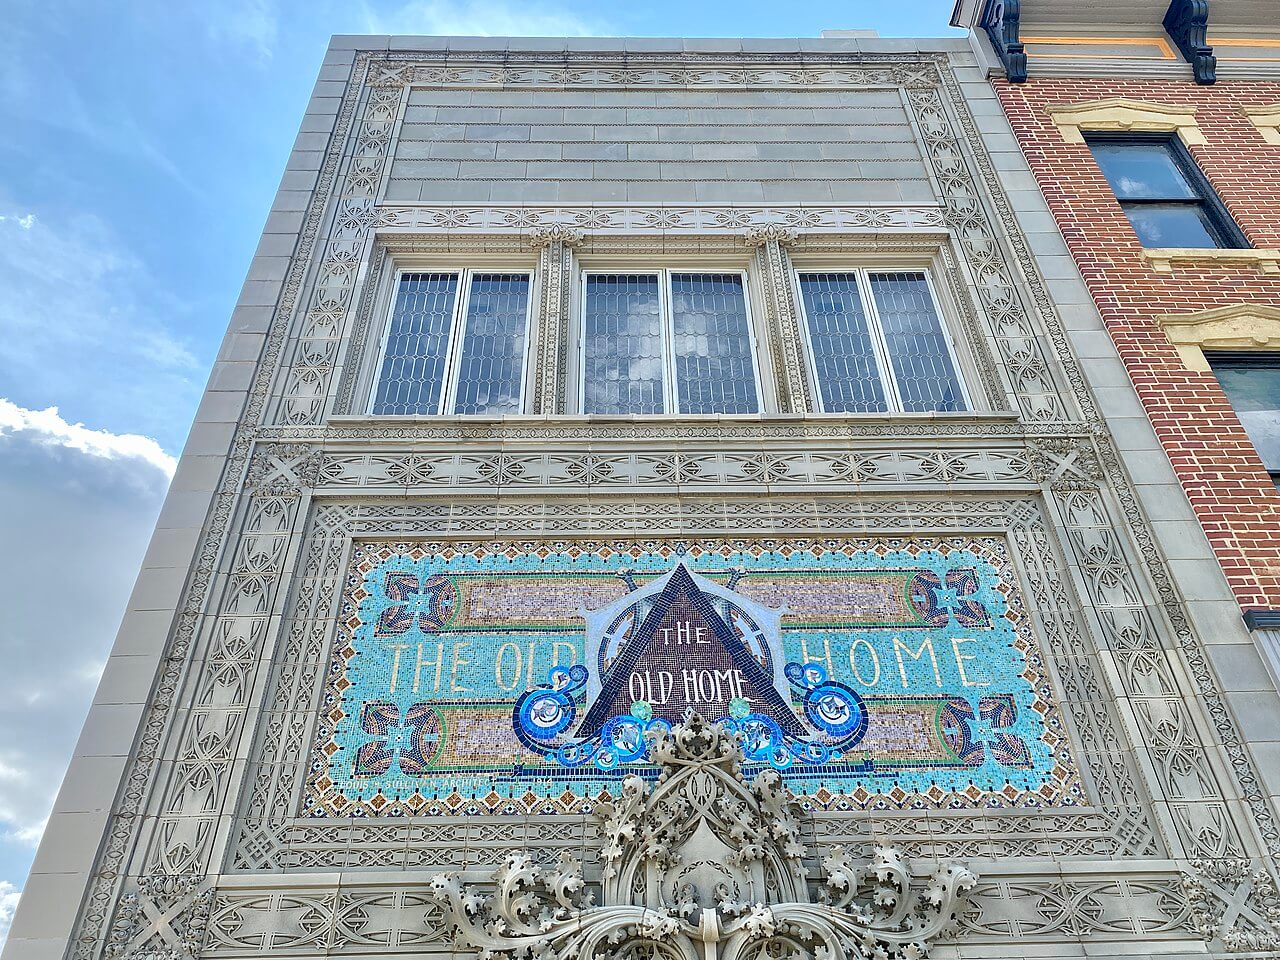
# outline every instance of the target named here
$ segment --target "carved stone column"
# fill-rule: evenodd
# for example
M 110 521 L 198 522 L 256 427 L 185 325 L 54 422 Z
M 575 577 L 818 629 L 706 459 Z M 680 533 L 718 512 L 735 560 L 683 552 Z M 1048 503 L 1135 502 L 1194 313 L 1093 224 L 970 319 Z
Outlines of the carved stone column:
M 802 413 L 811 409 L 810 394 L 804 359 L 798 315 L 790 280 L 790 262 L 784 248 L 796 239 L 796 232 L 771 224 L 750 229 L 745 236 L 746 243 L 756 249 L 757 263 L 765 293 L 765 309 L 779 403 L 782 412 Z
M 572 249 L 582 241 L 582 232 L 560 225 L 547 229 L 536 230 L 531 237 L 532 246 L 540 251 L 539 270 L 541 281 L 541 295 L 535 320 L 535 362 L 531 376 L 532 412 L 538 414 L 553 414 L 565 412 L 566 372 L 568 317 L 572 286 Z

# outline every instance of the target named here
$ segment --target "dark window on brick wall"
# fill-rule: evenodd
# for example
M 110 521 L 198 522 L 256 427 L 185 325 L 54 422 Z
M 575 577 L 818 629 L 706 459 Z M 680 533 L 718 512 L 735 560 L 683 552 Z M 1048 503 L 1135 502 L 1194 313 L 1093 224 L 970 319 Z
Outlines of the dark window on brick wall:
M 1152 248 L 1245 248 L 1249 245 L 1177 136 L 1159 135 L 1095 135 L 1087 137 L 1087 143 L 1143 245 Z
M 1209 353 L 1208 357 L 1211 367 L 1272 478 L 1280 485 L 1280 353 Z

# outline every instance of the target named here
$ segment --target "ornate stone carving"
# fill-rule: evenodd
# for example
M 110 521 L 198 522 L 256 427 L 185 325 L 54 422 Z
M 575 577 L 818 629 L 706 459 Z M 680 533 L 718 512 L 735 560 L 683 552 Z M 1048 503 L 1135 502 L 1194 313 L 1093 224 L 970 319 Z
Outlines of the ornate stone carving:
M 967 259 L 979 299 L 1001 360 L 1012 382 L 1023 418 L 1030 423 L 1057 422 L 1070 416 L 1023 302 L 1023 296 L 994 232 L 977 185 L 969 169 L 942 89 L 935 87 L 909 90 L 907 95 L 945 206 L 947 221 L 959 247 Z
M 925 956 L 931 941 L 951 930 L 978 878 L 964 866 L 941 862 L 923 888 L 913 885 L 909 868 L 892 848 L 878 848 L 871 863 L 859 864 L 839 847 L 825 857 L 816 899 L 810 896 L 797 808 L 776 771 L 764 770 L 748 785 L 742 772 L 742 744 L 723 728 L 690 713 L 684 722 L 653 739 L 650 752 L 662 771 L 653 790 L 637 775 L 624 780 L 619 802 L 598 807 L 603 824 L 603 904 L 594 905 L 579 864 L 567 855 L 553 866 L 540 866 L 526 853 L 512 854 L 494 875 L 495 893 L 487 897 L 449 873 L 435 877 L 432 887 L 456 927 L 458 944 L 477 950 L 482 958 L 539 956 L 583 960 L 599 958 L 761 958 L 783 956 L 916 958 Z
M 770 241 L 786 244 L 794 243 L 798 236 L 797 230 L 775 223 L 769 223 L 761 226 L 754 226 L 747 231 L 744 237 L 745 243 L 751 247 L 762 247 Z
M 807 365 L 803 356 L 803 341 L 790 273 L 790 263 L 783 244 L 795 240 L 795 232 L 770 224 L 748 234 L 747 242 L 756 248 L 757 268 L 765 289 L 764 303 L 770 337 L 779 407 L 783 412 L 804 413 L 811 409 Z
M 320 451 L 311 445 L 303 444 L 260 445 L 255 451 L 246 480 L 246 487 L 254 489 L 260 494 L 290 495 L 314 487 L 318 478 L 321 461 Z
M 213 886 L 200 876 L 157 876 L 140 877 L 135 889 L 121 898 L 108 935 L 105 956 L 111 960 L 192 960 L 200 955 L 214 895 Z
M 1218 940 L 1230 951 L 1259 951 L 1280 949 L 1280 894 L 1273 879 L 1265 870 L 1254 867 L 1246 860 L 1193 861 L 1193 870 L 1184 877 L 1183 886 L 1190 906 L 1192 928 L 1209 940 Z
M 539 227 L 534 229 L 530 235 L 530 244 L 536 249 L 541 249 L 558 243 L 570 247 L 579 245 L 583 240 L 584 236 L 583 231 L 560 223 L 555 223 L 548 227 Z
M 559 223 L 550 226 L 535 228 L 530 239 L 532 246 L 539 251 L 539 275 L 541 279 L 541 295 L 536 318 L 536 364 L 531 379 L 533 413 L 561 414 L 565 408 L 568 328 L 572 281 L 572 249 L 583 241 L 582 230 Z
M 1101 466 L 1091 443 L 1085 438 L 1052 437 L 1039 439 L 1027 452 L 1031 475 L 1040 482 L 1049 485 L 1053 490 L 1087 489 L 1094 487 L 1102 480 Z
M 299 501 L 295 496 L 257 495 L 250 500 L 233 567 L 228 576 L 218 617 L 212 620 L 202 637 L 206 659 L 192 689 L 188 716 L 169 783 L 160 810 L 150 864 L 154 874 L 181 875 L 198 873 L 208 868 L 209 849 L 235 751 L 250 704 L 254 669 L 268 640 L 268 627 Z
M 848 482 L 882 486 L 907 483 L 1026 484 L 1031 471 L 1023 449 L 990 447 L 979 449 L 864 445 L 860 451 L 821 452 L 811 449 L 788 449 L 777 443 L 772 451 L 723 449 L 719 452 L 692 450 L 688 452 L 562 449 L 553 453 L 474 449 L 464 453 L 435 450 L 410 453 L 324 453 L 316 486 L 333 490 L 403 487 L 474 489 L 503 487 L 524 491 L 543 489 L 577 492 L 587 485 L 603 489 L 669 489 L 679 485 L 715 487 L 727 483 L 799 487 Z
M 591 231 L 594 235 L 655 233 L 704 236 L 709 233 L 734 233 L 759 227 L 838 232 L 873 232 L 929 229 L 939 230 L 945 227 L 940 207 L 931 204 L 812 207 L 781 205 L 764 207 L 712 205 L 668 207 L 652 205 L 569 207 L 543 206 L 499 207 L 462 205 L 446 207 L 389 204 L 378 208 L 377 223 L 380 232 L 400 233 L 443 231 L 464 236 L 482 233 L 499 235 L 516 230 L 529 230 L 535 247 L 540 231 Z
M 401 99 L 400 91 L 392 89 L 373 90 L 365 107 L 346 178 L 337 205 L 331 237 L 311 293 L 311 303 L 298 332 L 298 341 L 285 377 L 279 411 L 280 421 L 293 424 L 317 423 L 329 403 L 329 389 L 350 306 L 363 274 L 376 219 L 375 204 Z

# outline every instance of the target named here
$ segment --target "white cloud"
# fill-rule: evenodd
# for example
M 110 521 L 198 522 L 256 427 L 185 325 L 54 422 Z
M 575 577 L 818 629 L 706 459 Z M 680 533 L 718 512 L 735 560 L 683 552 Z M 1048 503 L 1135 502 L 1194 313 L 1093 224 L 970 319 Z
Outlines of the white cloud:
M 26 410 L 0 397 L 0 437 L 11 431 L 27 431 L 31 433 L 33 442 L 50 447 L 63 446 L 89 455 L 108 459 L 137 458 L 150 464 L 171 478 L 176 468 L 176 459 L 166 453 L 154 439 L 135 434 L 115 434 L 105 430 L 92 430 L 80 423 L 70 424 L 61 417 L 56 406 L 40 411 Z
M 49 215 L 25 213 L 0 219 L 0 368 L 0 379 L 11 399 L 31 407 L 57 396 L 65 408 L 113 425 L 123 421 L 176 447 L 175 411 L 195 408 L 203 367 L 174 329 L 190 315 L 192 306 L 166 291 L 182 289 L 178 277 L 169 284 L 159 284 L 113 229 L 88 214 Z
M 541 36 L 546 37 L 608 35 L 611 31 L 603 22 L 585 19 L 558 7 L 535 3 L 509 3 L 502 0 L 410 0 L 388 11 L 374 11 L 367 2 L 362 5 L 366 31 L 375 34 L 494 36 Z
M 279 32 L 278 13 L 272 0 L 223 0 L 222 4 L 195 4 L 191 10 L 198 15 L 207 16 L 206 25 L 210 39 L 216 42 L 226 42 L 249 49 L 261 60 L 268 60 L 272 56 Z
M 0 544 L 0 608 L 7 612 L 0 624 L 0 658 L 11 695 L 0 699 L 0 920 L 4 917 L 6 891 L 14 893 L 39 838 L 113 640 L 175 463 L 152 438 L 100 430 L 64 420 L 55 407 L 38 412 L 0 399 Z
M 6 881 L 0 880 L 0 948 L 4 944 L 13 919 L 21 891 L 12 884 Z

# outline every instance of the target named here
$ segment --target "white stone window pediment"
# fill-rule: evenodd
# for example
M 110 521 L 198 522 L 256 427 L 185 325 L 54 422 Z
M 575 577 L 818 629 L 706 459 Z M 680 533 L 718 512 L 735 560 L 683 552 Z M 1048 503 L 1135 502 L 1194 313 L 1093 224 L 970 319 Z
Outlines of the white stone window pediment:
M 1224 307 L 1189 313 L 1160 316 L 1157 320 L 1189 369 L 1207 371 L 1211 369 L 1205 354 L 1206 350 L 1237 350 L 1280 351 L 1280 307 L 1242 303 Z
M 1179 106 L 1121 98 L 1106 98 L 1076 104 L 1050 107 L 1048 113 L 1066 141 L 1072 143 L 1084 143 L 1084 132 L 1176 133 L 1186 145 L 1204 145 L 1206 141 L 1197 123 L 1195 108 L 1188 106 Z

